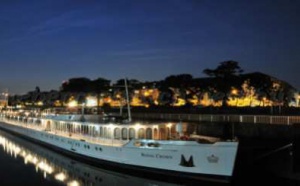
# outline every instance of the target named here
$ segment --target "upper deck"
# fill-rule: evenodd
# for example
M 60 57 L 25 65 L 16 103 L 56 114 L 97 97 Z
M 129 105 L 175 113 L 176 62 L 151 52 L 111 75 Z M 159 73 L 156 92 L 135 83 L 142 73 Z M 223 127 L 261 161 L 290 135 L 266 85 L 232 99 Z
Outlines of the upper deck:
M 186 141 L 197 141 L 203 144 L 212 144 L 217 142 L 221 139 L 216 138 L 199 136 L 194 134 L 194 135 L 189 134 L 188 123 L 129 123 L 119 123 L 105 122 L 101 123 L 83 122 L 76 120 L 79 116 L 61 115 L 50 115 L 42 117 L 25 116 L 15 113 L 2 113 L 1 116 L 2 120 L 8 123 L 49 133 L 74 139 L 103 145 L 116 146 L 120 147 L 126 145 L 131 140 L 142 140 L 151 142 L 151 140 L 160 141 L 160 145 L 166 143 L 176 145 L 186 145 Z M 140 147 L 139 143 L 134 146 Z M 157 146 L 154 143 L 153 146 Z

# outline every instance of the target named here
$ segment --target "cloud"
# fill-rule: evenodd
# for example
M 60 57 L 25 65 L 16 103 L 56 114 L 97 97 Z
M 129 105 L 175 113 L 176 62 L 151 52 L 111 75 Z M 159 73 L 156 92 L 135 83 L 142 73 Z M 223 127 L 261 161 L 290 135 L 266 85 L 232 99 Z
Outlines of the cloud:
M 87 16 L 89 15 L 84 15 L 83 12 L 76 10 L 71 10 L 73 11 L 66 12 L 62 14 L 43 20 L 40 23 L 33 25 L 25 30 L 20 34 L 14 36 L 6 40 L 6 42 L 2 42 L 2 44 L 7 44 L 17 42 L 24 40 L 30 39 L 33 37 L 46 36 L 54 34 L 58 34 L 65 31 L 69 29 L 85 27 L 85 28 L 102 27 L 106 27 L 110 24 L 114 23 L 115 21 L 110 17 L 102 15 L 99 15 L 95 17 Z
M 70 11 L 57 16 L 55 16 L 47 20 L 46 20 L 38 25 L 31 27 L 28 31 L 28 35 L 45 35 L 55 33 L 76 27 L 92 27 L 96 26 L 99 21 L 102 21 L 98 18 L 90 18 L 86 16 L 80 16 L 82 12 L 76 11 Z

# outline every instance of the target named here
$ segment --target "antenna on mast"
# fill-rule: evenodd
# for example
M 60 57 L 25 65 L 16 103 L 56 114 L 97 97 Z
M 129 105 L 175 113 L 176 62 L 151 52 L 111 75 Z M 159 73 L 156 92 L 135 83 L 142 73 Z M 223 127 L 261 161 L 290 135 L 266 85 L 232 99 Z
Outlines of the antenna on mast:
M 126 77 L 124 81 L 125 83 L 126 97 L 127 103 L 128 117 L 128 122 L 131 122 L 132 121 L 131 116 L 130 104 L 129 97 L 128 88 L 127 83 L 127 79 Z

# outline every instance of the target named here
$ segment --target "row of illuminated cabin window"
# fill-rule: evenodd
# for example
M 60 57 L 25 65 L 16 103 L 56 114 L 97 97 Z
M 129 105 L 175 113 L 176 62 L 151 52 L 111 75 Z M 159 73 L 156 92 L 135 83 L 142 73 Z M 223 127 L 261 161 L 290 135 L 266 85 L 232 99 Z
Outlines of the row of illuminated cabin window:
M 112 128 L 108 126 L 103 126 L 87 125 L 83 125 L 75 123 L 60 122 L 58 121 L 53 122 L 47 121 L 45 128 L 45 130 L 50 131 L 58 131 L 76 134 L 87 135 L 94 137 L 98 137 L 110 139 L 120 139 L 124 140 L 131 139 L 167 139 L 170 134 L 170 128 L 152 128 L 148 127 L 144 128 L 139 128 L 137 129 L 133 127 L 129 128 L 125 128 L 119 127 Z M 31 118 L 16 116 L 7 116 L 7 119 L 11 119 L 20 121 L 27 124 L 33 124 L 37 126 L 41 127 L 42 121 L 36 118 Z
M 98 137 L 110 139 L 121 139 L 125 140 L 130 139 L 157 139 L 168 136 L 166 136 L 168 132 L 164 128 L 160 129 L 147 127 L 148 128 L 139 128 L 137 129 L 133 127 L 130 128 L 120 127 L 111 128 L 110 126 L 106 126 L 84 125 L 76 124 L 61 122 L 54 122 L 54 124 L 53 125 L 49 124 L 48 123 L 46 129 L 51 130 L 55 130 L 76 134 L 87 135 L 95 137 Z

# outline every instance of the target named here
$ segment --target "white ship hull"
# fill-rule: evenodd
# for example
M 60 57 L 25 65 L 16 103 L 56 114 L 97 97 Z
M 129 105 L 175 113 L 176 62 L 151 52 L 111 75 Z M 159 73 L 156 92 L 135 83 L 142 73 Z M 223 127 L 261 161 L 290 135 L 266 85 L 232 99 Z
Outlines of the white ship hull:
M 101 186 L 106 185 L 121 186 L 128 185 L 132 186 L 149 185 L 177 186 L 182 185 L 179 183 L 168 183 L 150 179 L 132 176 L 124 174 L 120 174 L 113 171 L 108 171 L 105 169 L 100 169 L 97 167 L 90 166 L 81 162 L 74 160 L 60 154 L 37 145 L 35 145 L 30 142 L 28 142 L 16 137 L 16 135 L 9 135 L 8 133 L 0 131 L 0 145 L 4 148 L 7 155 L 11 156 L 12 159 L 17 157 L 23 159 L 26 165 L 31 166 L 33 165 L 37 171 L 49 180 L 60 181 L 58 182 L 63 183 L 66 185 L 84 185 Z
M 143 171 L 157 175 L 170 175 L 178 177 L 184 177 L 196 179 L 211 179 L 215 181 L 228 181 L 233 174 L 238 146 L 238 142 L 216 142 L 212 144 L 202 144 L 195 141 L 175 141 L 167 140 L 163 141 L 145 140 L 131 140 L 127 143 L 121 146 L 117 145 L 107 143 L 103 145 L 86 140 L 54 134 L 55 132 L 36 130 L 6 119 L 2 118 L 1 128 L 14 133 L 34 140 L 48 146 L 68 153 L 102 165 L 116 166 L 121 170 Z M 148 145 L 159 143 L 159 147 L 155 147 Z M 144 144 L 137 147 L 136 142 Z

